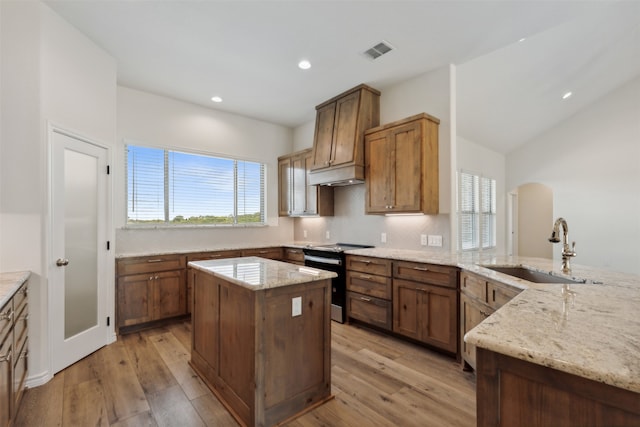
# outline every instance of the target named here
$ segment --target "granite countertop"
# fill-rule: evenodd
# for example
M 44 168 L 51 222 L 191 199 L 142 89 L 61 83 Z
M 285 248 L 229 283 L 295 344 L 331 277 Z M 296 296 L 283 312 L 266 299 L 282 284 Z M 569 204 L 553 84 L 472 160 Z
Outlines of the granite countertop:
M 336 273 L 321 270 L 309 267 L 305 267 L 283 262 L 256 257 L 241 257 L 224 259 L 189 262 L 189 266 L 222 278 L 243 287 L 253 290 L 270 289 L 332 278 L 337 276 Z
M 640 317 L 638 313 L 640 306 L 640 276 L 626 273 L 620 273 L 574 264 L 570 275 L 561 273 L 561 260 L 520 257 L 499 256 L 488 254 L 456 254 L 375 248 L 349 251 L 352 255 L 370 256 L 454 266 L 525 290 L 465 335 L 465 341 L 480 347 L 526 361 L 636 392 L 640 392 Z M 537 271 L 585 282 L 572 284 L 533 283 L 487 269 L 482 265 L 521 266 Z
M 23 283 L 27 281 L 31 273 L 28 271 L 24 271 L 22 272 L 0 273 L 0 308 L 6 304 L 13 296 Z

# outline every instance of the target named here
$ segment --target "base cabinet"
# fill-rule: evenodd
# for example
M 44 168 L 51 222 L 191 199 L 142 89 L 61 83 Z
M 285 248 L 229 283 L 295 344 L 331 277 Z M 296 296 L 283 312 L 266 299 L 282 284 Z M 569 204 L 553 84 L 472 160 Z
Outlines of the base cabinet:
M 477 356 L 477 427 L 502 426 L 553 427 L 562 426 L 640 426 L 640 394 L 574 375 L 483 349 L 478 349 Z
M 346 259 L 347 267 L 346 282 L 347 296 L 347 318 L 355 319 L 386 330 L 392 330 L 392 301 L 391 270 L 392 264 L 391 260 L 377 258 L 348 255 Z
M 116 287 L 117 299 L 117 324 L 119 328 L 128 327 L 150 322 L 184 315 L 188 313 L 187 302 L 186 259 L 185 255 L 168 255 L 160 257 L 143 257 L 120 259 L 117 263 L 117 270 L 118 274 Z
M 308 408 L 329 399 L 331 390 L 331 356 L 330 307 L 331 301 L 330 280 L 315 281 L 302 284 L 259 290 L 251 290 L 199 270 L 191 269 L 194 292 L 191 365 L 241 424 L 251 426 L 268 426 L 280 423 Z M 302 315 L 291 316 L 292 298 L 301 298 Z
M 12 297 L 0 310 L 0 427 L 10 426 L 18 411 L 24 392 L 28 368 L 28 282 L 25 282 Z

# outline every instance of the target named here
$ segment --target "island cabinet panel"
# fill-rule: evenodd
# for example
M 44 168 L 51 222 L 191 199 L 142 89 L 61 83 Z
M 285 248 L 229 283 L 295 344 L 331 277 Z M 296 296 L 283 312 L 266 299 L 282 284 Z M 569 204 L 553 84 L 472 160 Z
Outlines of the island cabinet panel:
M 242 250 L 222 250 L 201 252 L 191 253 L 187 255 L 187 263 L 194 261 L 211 260 L 238 257 L 242 256 Z M 186 292 L 187 309 L 188 313 L 192 313 L 193 301 L 193 295 L 192 278 L 193 272 L 189 269 L 187 272 L 187 288 Z
M 278 424 L 330 398 L 331 354 L 330 309 L 331 299 L 330 280 L 326 279 L 268 289 L 249 289 L 207 272 L 192 267 L 193 274 L 194 302 L 192 322 L 192 348 L 191 365 L 241 425 L 256 426 L 269 426 Z M 300 298 L 300 314 L 292 313 L 293 300 Z
M 557 427 L 562 426 L 640 426 L 640 393 L 614 387 L 606 384 L 479 348 L 477 352 L 477 427 L 500 426 Z

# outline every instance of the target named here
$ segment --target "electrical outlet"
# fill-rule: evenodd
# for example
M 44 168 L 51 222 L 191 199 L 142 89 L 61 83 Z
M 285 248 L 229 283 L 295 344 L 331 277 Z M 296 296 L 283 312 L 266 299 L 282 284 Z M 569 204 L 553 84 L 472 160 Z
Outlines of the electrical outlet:
M 329 240 L 331 238 L 330 235 L 330 231 L 327 230 L 325 234 L 326 235 L 326 239 Z
M 423 246 L 427 246 L 427 235 L 425 234 L 421 234 L 420 237 L 420 244 Z
M 438 247 L 442 247 L 443 242 L 442 237 L 441 235 L 429 235 L 428 238 L 428 246 Z
M 302 313 L 302 308 L 301 297 L 295 297 L 293 298 L 292 299 L 292 317 L 300 316 Z
M 307 230 L 303 230 L 303 237 L 305 238 L 309 237 L 308 236 Z
M 381 232 L 381 243 L 386 243 L 387 239 L 387 234 L 383 232 L 382 234 Z

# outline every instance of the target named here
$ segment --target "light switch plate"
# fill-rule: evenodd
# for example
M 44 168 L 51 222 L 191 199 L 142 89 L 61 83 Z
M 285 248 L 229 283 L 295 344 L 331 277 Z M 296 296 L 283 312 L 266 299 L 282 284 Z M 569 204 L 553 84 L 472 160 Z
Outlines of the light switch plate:
M 326 239 L 329 240 L 331 238 L 330 235 L 330 231 L 327 230 L 325 234 L 326 235 Z
M 421 234 L 420 237 L 420 244 L 423 246 L 427 246 L 427 235 L 425 234 Z
M 387 234 L 385 233 L 381 233 L 381 243 L 386 243 L 387 239 Z
M 302 310 L 301 297 L 295 297 L 293 298 L 292 299 L 292 317 L 300 316 L 302 314 Z
M 309 237 L 308 236 L 307 230 L 303 230 L 303 237 L 305 238 Z

